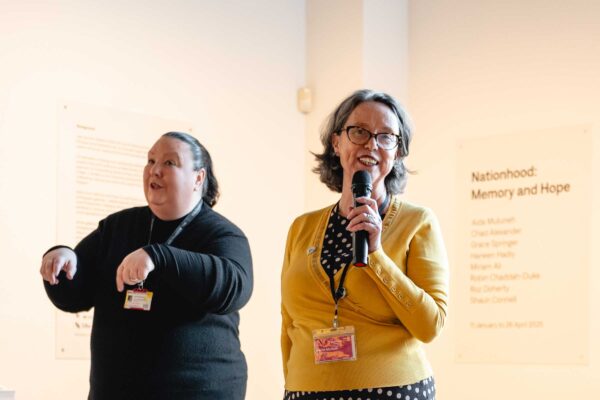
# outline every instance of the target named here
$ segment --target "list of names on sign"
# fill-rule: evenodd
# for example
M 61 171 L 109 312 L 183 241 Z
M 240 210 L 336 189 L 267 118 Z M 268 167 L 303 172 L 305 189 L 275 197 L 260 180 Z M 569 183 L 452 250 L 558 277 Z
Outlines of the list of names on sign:
M 454 278 L 455 317 L 459 331 L 457 335 L 456 360 L 460 362 L 495 363 L 587 363 L 588 304 L 586 283 L 589 271 L 589 232 L 591 156 L 591 133 L 583 127 L 562 130 L 537 132 L 464 141 L 459 146 L 458 187 L 458 228 L 459 236 Z M 565 337 L 574 338 L 570 346 L 562 346 Z M 571 138 L 567 143 L 558 139 L 565 137 Z

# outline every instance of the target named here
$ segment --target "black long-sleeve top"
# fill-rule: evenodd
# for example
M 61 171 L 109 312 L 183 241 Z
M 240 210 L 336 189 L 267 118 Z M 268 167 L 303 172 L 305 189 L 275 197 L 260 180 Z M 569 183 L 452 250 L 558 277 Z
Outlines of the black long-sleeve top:
M 61 273 L 59 284 L 54 286 L 44 282 L 48 296 L 57 307 L 67 312 L 78 312 L 95 308 L 91 339 L 90 399 L 244 399 L 248 369 L 239 342 L 239 311 L 250 298 L 253 283 L 251 255 L 247 239 L 241 230 L 225 218 L 204 204 L 200 212 L 169 246 L 163 244 L 181 220 L 163 221 L 156 219 L 150 232 L 152 214 L 148 207 L 131 208 L 112 214 L 100 222 L 98 228 L 82 240 L 74 249 L 77 256 L 77 272 L 72 282 Z M 151 311 L 124 310 L 125 292 L 119 293 L 116 288 L 116 269 L 126 255 L 142 247 L 150 256 L 155 266 L 143 286 L 153 292 Z

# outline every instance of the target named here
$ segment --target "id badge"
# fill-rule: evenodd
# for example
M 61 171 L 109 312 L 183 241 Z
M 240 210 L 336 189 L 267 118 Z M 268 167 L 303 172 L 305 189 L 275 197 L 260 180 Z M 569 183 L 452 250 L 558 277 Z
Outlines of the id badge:
M 125 298 L 124 309 L 138 310 L 148 311 L 150 310 L 153 292 L 149 291 L 145 289 L 137 288 L 139 289 L 133 289 L 127 290 Z
M 313 330 L 314 356 L 315 364 L 318 364 L 341 361 L 353 361 L 357 359 L 355 340 L 355 330 L 353 326 L 347 326 L 343 327 Z

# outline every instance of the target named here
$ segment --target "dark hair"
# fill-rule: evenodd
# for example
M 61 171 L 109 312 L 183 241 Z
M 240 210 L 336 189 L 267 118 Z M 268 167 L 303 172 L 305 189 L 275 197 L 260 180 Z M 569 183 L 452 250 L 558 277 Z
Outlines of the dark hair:
M 394 162 L 393 168 L 384 180 L 386 191 L 391 194 L 403 193 L 406 184 L 408 171 L 404 164 L 404 159 L 409 153 L 409 145 L 412 138 L 412 129 L 408 115 L 400 103 L 388 94 L 367 89 L 363 89 L 355 92 L 345 99 L 327 119 L 321 132 L 321 141 L 325 150 L 320 154 L 313 153 L 317 160 L 317 165 L 312 171 L 320 175 L 320 180 L 332 190 L 338 192 L 342 192 L 343 178 L 343 172 L 339 157 L 335 153 L 331 139 L 334 134 L 340 134 L 347 120 L 356 107 L 364 102 L 376 102 L 386 105 L 398 118 L 400 130 L 399 134 L 401 138 L 398 148 L 398 156 Z
M 202 200 L 212 208 L 217 202 L 219 195 L 218 183 L 214 174 L 214 170 L 211 157 L 206 148 L 194 137 L 189 134 L 181 132 L 167 132 L 161 136 L 177 139 L 188 144 L 190 148 L 194 162 L 193 167 L 194 171 L 198 171 L 203 167 L 207 173 L 203 184 L 202 193 Z

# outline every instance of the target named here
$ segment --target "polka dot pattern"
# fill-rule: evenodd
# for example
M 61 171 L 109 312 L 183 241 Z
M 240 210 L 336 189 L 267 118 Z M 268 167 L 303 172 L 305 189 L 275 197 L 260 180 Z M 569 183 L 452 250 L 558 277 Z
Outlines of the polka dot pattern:
M 328 275 L 332 276 L 352 262 L 352 239 L 351 232 L 347 231 L 346 226 L 349 221 L 338 213 L 338 204 L 332 210 L 329 218 L 329 222 L 325 234 L 322 253 L 321 251 L 321 264 Z
M 283 400 L 388 400 L 392 399 L 413 400 L 435 400 L 435 384 L 433 376 L 413 384 L 403 386 L 376 388 L 369 388 L 339 391 L 314 392 L 294 391 L 285 391 Z

